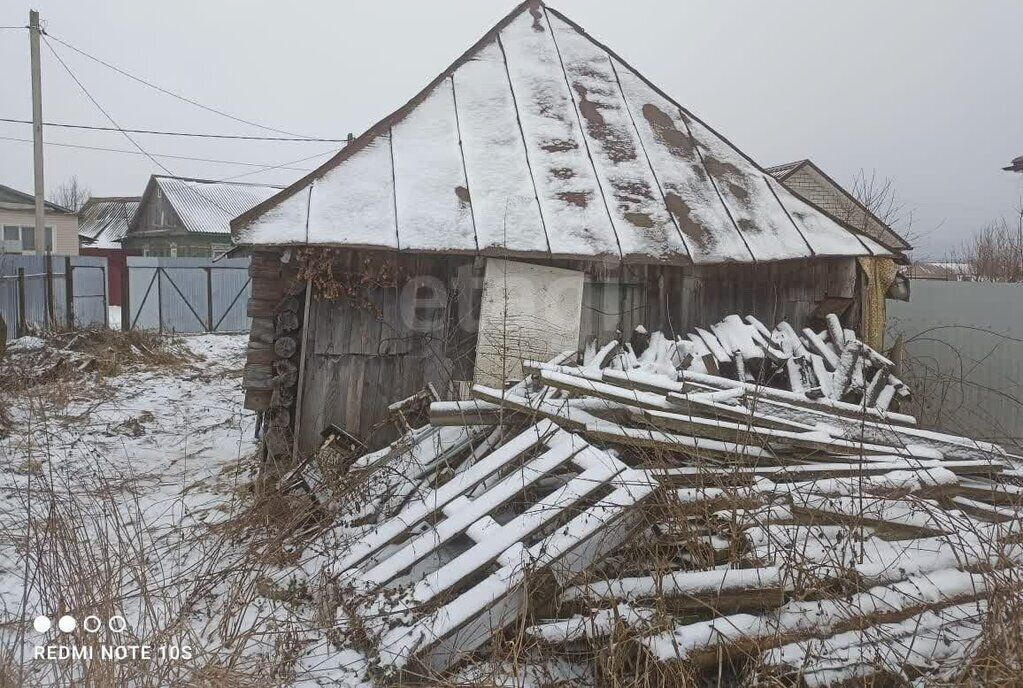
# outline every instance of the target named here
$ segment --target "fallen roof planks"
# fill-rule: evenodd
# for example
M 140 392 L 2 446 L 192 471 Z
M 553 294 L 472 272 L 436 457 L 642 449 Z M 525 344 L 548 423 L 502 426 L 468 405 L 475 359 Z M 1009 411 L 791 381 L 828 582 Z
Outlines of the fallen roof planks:
M 648 364 L 629 347 L 605 346 L 591 364 L 525 362 L 526 379 L 506 390 L 475 386 L 470 400 L 435 402 L 429 410 L 433 425 L 498 427 L 503 443 L 479 453 L 354 543 L 341 559 L 342 576 L 362 602 L 352 612 L 372 634 L 376 662 L 388 681 L 418 675 L 442 679 L 464 660 L 485 658 L 502 629 L 544 610 L 525 633 L 550 646 L 572 642 L 595 645 L 622 632 L 654 662 L 714 667 L 724 656 L 754 656 L 762 670 L 789 672 L 803 642 L 818 635 L 829 642 L 851 629 L 864 633 L 865 642 L 882 643 L 879 632 L 924 616 L 931 622 L 947 609 L 984 598 L 993 574 L 1012 576 L 1023 559 L 1019 508 L 1023 490 L 1003 482 L 1008 456 L 997 446 L 915 427 L 913 418 L 884 409 L 769 387 L 749 378 L 777 364 L 779 340 L 790 357 L 797 351 L 795 330 L 780 337 L 750 325 L 752 343 L 765 351 L 762 365 L 753 357 L 732 369 L 742 380 Z M 861 393 L 869 397 L 871 384 L 888 374 L 886 360 L 867 351 L 847 332 L 840 330 L 843 351 L 853 347 L 863 362 Z M 820 349 L 834 346 L 833 333 L 804 333 L 803 349 L 820 357 L 813 374 L 834 374 Z M 736 318 L 726 327 L 713 327 L 696 337 L 702 347 L 714 336 L 734 342 Z M 689 341 L 683 355 L 654 357 L 696 367 L 704 354 Z M 948 584 L 938 592 L 912 597 L 935 574 Z M 643 561 L 643 552 L 678 553 L 665 572 L 663 559 Z M 719 543 L 709 556 L 707 541 Z M 830 608 L 827 619 L 813 612 Z

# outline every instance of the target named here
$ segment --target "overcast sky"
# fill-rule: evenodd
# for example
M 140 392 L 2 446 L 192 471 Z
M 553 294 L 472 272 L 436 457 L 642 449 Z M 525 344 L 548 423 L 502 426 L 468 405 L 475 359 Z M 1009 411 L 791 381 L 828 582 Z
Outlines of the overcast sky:
M 913 212 L 919 257 L 939 257 L 989 221 L 1012 214 L 1023 196 L 1023 175 L 1000 170 L 1023 151 L 1023 55 L 1019 47 L 1023 3 L 1016 0 L 844 0 L 753 0 L 726 2 L 715 0 L 551 0 L 550 5 L 563 11 L 761 164 L 770 165 L 808 156 L 839 182 L 850 185 L 860 169 L 893 179 L 899 197 Z M 48 32 L 95 56 L 199 102 L 249 120 L 303 135 L 336 138 L 361 131 L 409 99 L 515 5 L 511 2 L 460 0 L 348 2 L 344 1 L 178 0 L 174 2 L 35 0 Z M 217 133 L 272 135 L 164 96 L 54 44 L 84 85 L 122 127 Z M 143 156 L 48 146 L 46 156 L 47 189 L 75 174 L 97 195 L 141 195 L 149 174 L 164 172 Z M 137 140 L 152 153 L 274 165 L 330 150 L 332 144 L 222 141 L 141 135 Z M 0 117 L 31 119 L 27 31 L 0 29 Z M 110 125 L 43 46 L 44 117 L 47 121 Z M 0 184 L 32 191 L 31 144 L 0 139 Z M 47 141 L 128 150 L 134 147 L 120 133 L 46 129 Z M 221 179 L 259 168 L 160 158 L 175 175 Z M 0 26 L 25 25 L 31 2 L 5 0 L 0 6 Z M 299 169 L 255 173 L 240 180 L 286 184 L 305 174 Z M 0 122 L 0 137 L 31 139 L 29 126 Z M 309 169 L 327 156 L 294 166 Z

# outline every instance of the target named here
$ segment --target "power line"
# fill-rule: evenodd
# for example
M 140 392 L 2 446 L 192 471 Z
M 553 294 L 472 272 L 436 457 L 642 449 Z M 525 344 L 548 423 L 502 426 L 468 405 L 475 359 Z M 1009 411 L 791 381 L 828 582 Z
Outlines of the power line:
M 44 42 L 49 50 L 90 101 L 96 106 L 111 123 L 115 127 L 144 155 L 152 162 L 171 176 L 176 176 L 173 172 L 145 150 L 131 135 L 123 130 L 114 119 L 99 103 L 86 88 L 64 61 L 44 36 Z M 184 188 L 190 189 L 200 198 L 227 214 L 234 214 L 224 208 L 214 200 L 203 194 L 198 189 L 186 184 Z
M 152 157 L 192 161 L 253 167 L 257 167 L 261 170 L 268 169 L 284 169 L 300 171 L 312 171 L 308 168 L 301 168 L 287 167 L 292 163 L 286 163 L 271 166 L 266 164 L 224 160 L 166 154 L 151 153 Z M 44 141 L 44 145 L 124 154 L 143 155 L 139 151 L 58 142 Z M 12 137 L 0 136 L 0 140 L 16 142 L 32 143 L 31 139 Z M 332 150 L 319 153 L 309 157 L 313 158 L 335 152 Z
M 288 166 L 308 161 L 321 156 L 329 154 L 335 154 L 339 151 L 333 150 L 322 152 L 314 155 L 290 161 L 266 168 L 262 170 L 256 170 L 217 180 L 218 181 L 224 182 L 256 174 L 266 171 L 271 171 L 277 169 L 288 169 Z
M 101 131 L 114 131 L 141 134 L 186 137 L 224 139 L 289 142 L 311 142 L 344 143 L 344 139 L 280 137 L 272 137 L 184 132 L 179 132 L 145 129 L 119 128 L 65 123 L 43 122 L 43 126 L 52 127 Z M 27 120 L 12 118 L 0 118 L 1 122 L 33 125 L 32 120 Z
M 89 99 L 126 138 L 145 156 L 171 176 L 177 176 L 170 170 L 142 148 L 138 142 L 122 129 L 113 118 L 98 102 L 89 92 L 81 82 L 51 46 L 48 40 L 44 40 L 45 44 L 72 79 Z M 335 151 L 324 151 L 313 155 L 280 164 L 217 180 L 217 182 L 225 182 L 266 171 L 277 169 L 307 161 Z M 226 213 L 230 212 L 192 186 L 185 186 L 200 197 Z
M 164 94 L 190 104 L 199 108 L 247 125 L 276 133 L 309 140 L 328 141 L 327 139 L 318 139 L 314 137 L 308 137 L 264 125 L 238 117 L 212 107 L 204 105 L 194 100 L 163 88 L 92 55 L 51 34 L 43 32 L 49 37 L 71 50 L 112 70 L 124 76 Z

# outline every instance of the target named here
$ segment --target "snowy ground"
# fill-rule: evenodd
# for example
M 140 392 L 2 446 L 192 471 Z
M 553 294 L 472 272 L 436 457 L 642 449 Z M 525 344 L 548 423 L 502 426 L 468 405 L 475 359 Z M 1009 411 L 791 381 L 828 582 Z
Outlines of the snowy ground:
M 0 660 L 0 685 L 4 685 L 4 663 L 25 666 L 43 683 L 55 683 L 40 659 L 25 665 L 22 652 L 30 657 L 35 645 L 59 641 L 56 620 L 60 614 L 124 614 L 138 637 L 157 628 L 179 605 L 172 594 L 154 595 L 153 589 L 173 590 L 189 581 L 186 567 L 201 560 L 190 544 L 192 534 L 226 518 L 251 479 L 255 416 L 243 409 L 240 379 L 247 336 L 204 335 L 182 338 L 198 360 L 183 365 L 146 368 L 136 366 L 90 387 L 70 390 L 71 400 L 66 406 L 32 392 L 12 400 L 12 433 L 0 441 Z M 50 616 L 56 627 L 42 636 L 33 629 L 31 621 L 39 615 Z

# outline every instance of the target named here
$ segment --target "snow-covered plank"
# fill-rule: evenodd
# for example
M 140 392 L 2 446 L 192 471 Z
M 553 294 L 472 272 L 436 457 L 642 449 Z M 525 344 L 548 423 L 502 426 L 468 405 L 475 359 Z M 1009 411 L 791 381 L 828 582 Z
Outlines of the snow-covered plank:
M 876 674 L 906 676 L 907 669 L 914 674 L 936 669 L 945 661 L 961 667 L 966 653 L 980 641 L 988 614 L 988 602 L 983 600 L 937 609 L 929 609 L 904 620 L 847 631 L 826 639 L 810 639 L 775 648 L 764 653 L 762 659 L 764 666 L 782 666 L 798 674 L 803 684 L 811 688 L 834 685 L 868 684 L 867 679 Z
M 436 250 L 473 252 L 477 248 L 468 187 L 464 173 L 451 78 L 442 81 L 407 117 L 392 127 L 395 194 L 397 209 L 398 239 L 401 249 L 431 251 Z
M 309 203 L 308 242 L 313 243 L 394 249 L 398 248 L 390 135 L 386 133 L 378 136 L 348 158 L 343 165 L 332 168 L 313 182 Z
M 620 89 L 609 55 L 586 36 L 553 15 L 546 13 L 573 94 L 585 141 L 610 212 L 624 257 L 648 261 L 686 264 L 690 262 L 689 253 L 663 199 Z
M 780 260 L 811 256 L 811 252 L 805 240 L 768 185 L 768 176 L 758 170 L 743 156 L 698 121 L 682 114 L 701 153 L 706 170 L 716 186 L 754 257 L 759 261 Z
M 831 462 L 774 466 L 734 467 L 723 469 L 690 466 L 653 469 L 654 474 L 660 482 L 688 484 L 748 483 L 757 477 L 766 477 L 775 482 L 846 476 L 865 476 L 880 475 L 896 471 L 915 471 L 939 468 L 957 475 L 986 475 L 1001 468 L 1001 464 L 985 461 L 921 461 L 898 459 L 898 460 L 857 463 L 839 463 Z
M 574 615 L 568 618 L 543 621 L 525 629 L 527 634 L 546 643 L 560 644 L 606 637 L 612 634 L 617 627 L 622 626 L 634 630 L 642 631 L 650 627 L 657 614 L 657 610 L 651 608 L 637 607 L 627 604 L 618 604 L 611 608 L 595 610 L 587 615 Z
M 511 499 L 552 471 L 568 461 L 587 445 L 579 438 L 563 435 L 548 450 L 535 459 L 514 470 L 476 499 L 462 496 L 448 503 L 443 510 L 446 517 L 415 536 L 374 566 L 360 573 L 360 585 L 373 587 L 385 584 L 463 532 L 474 523 L 498 510 Z
M 675 451 L 702 458 L 728 459 L 756 459 L 766 461 L 777 460 L 775 454 L 768 449 L 746 444 L 669 433 L 648 429 L 630 428 L 607 422 L 588 424 L 585 431 L 587 436 L 608 443 L 650 448 L 667 451 Z
M 486 642 L 493 634 L 512 622 L 528 602 L 528 589 L 522 583 L 540 569 L 557 566 L 565 576 L 580 571 L 619 543 L 628 532 L 620 528 L 613 536 L 610 532 L 629 511 L 653 492 L 655 485 L 641 472 L 625 470 L 615 478 L 616 489 L 546 537 L 527 549 L 518 544 L 504 552 L 503 556 L 508 563 L 437 610 L 410 625 L 398 627 L 385 635 L 380 644 L 380 657 L 384 664 L 399 669 L 415 661 L 435 670 L 442 670 Z M 537 520 L 544 522 L 563 511 L 557 505 L 575 503 L 566 496 L 577 491 L 589 492 L 606 481 L 587 474 L 599 470 L 597 461 L 584 473 L 497 531 L 521 532 Z M 425 578 L 417 587 L 412 600 L 429 597 L 441 575 Z M 491 549 L 498 550 L 505 539 L 496 531 L 491 541 Z M 469 568 L 469 564 L 456 559 L 446 566 Z
M 694 263 L 750 262 L 752 255 L 737 230 L 709 179 L 677 106 L 658 93 L 631 69 L 613 57 L 613 63 L 632 118 L 663 194 L 666 205 L 681 232 Z
M 937 572 L 932 576 L 917 576 L 891 586 L 878 586 L 852 596 L 833 599 L 789 602 L 773 613 L 760 616 L 738 614 L 679 626 L 672 630 L 645 638 L 642 642 L 658 661 L 673 661 L 704 658 L 713 661 L 720 645 L 742 645 L 750 647 L 770 647 L 809 634 L 825 634 L 862 625 L 872 619 L 914 614 L 933 605 L 945 605 L 976 597 L 988 588 L 984 576 L 951 569 Z M 777 654 L 770 653 L 771 661 L 780 661 L 791 656 L 789 652 Z
M 397 516 L 379 525 L 365 537 L 353 543 L 338 563 L 337 570 L 343 572 L 359 564 L 386 546 L 395 539 L 460 495 L 464 494 L 509 463 L 517 459 L 525 452 L 551 439 L 552 435 L 561 432 L 549 421 L 541 421 L 513 438 L 431 493 L 411 503 Z
M 788 586 L 783 570 L 777 567 L 756 568 L 735 568 L 700 571 L 672 571 L 659 576 L 626 577 L 594 581 L 566 588 L 561 598 L 566 601 L 631 601 L 655 598 L 689 597 L 703 599 L 712 605 L 712 597 L 739 593 L 772 590 L 780 592 Z
M 484 47 L 470 60 L 459 67 L 452 79 L 464 153 L 466 173 L 480 251 L 548 253 L 548 243 L 527 161 L 503 54 L 499 45 L 495 42 Z
M 816 255 L 823 256 L 842 256 L 871 255 L 871 251 L 851 232 L 797 196 L 774 178 L 768 176 L 767 180 L 773 191 L 792 219 L 800 228 L 802 234 L 810 245 Z
M 547 23 L 528 13 L 523 13 L 502 30 L 500 35 L 534 181 L 546 225 L 552 254 L 556 256 L 620 256 L 618 241 L 582 137 L 572 97 L 560 66 L 560 60 Z

